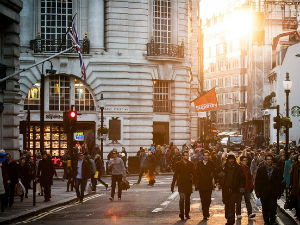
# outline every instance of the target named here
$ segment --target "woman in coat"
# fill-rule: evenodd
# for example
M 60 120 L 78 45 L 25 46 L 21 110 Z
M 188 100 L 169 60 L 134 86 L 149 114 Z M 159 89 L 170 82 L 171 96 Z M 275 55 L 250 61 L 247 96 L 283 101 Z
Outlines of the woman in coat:
M 28 191 L 30 184 L 31 179 L 31 175 L 30 168 L 26 162 L 26 158 L 24 157 L 23 156 L 20 160 L 19 169 L 19 176 L 21 180 L 21 182 L 25 188 L 25 192 L 26 191 L 23 195 L 19 196 L 21 197 L 21 201 L 23 201 L 24 194 L 25 194 L 25 198 L 28 198 Z
M 297 161 L 293 166 L 292 168 L 291 175 L 291 196 L 296 199 L 297 199 L 296 203 L 297 205 L 295 206 L 296 210 L 296 215 L 299 220 L 300 218 L 300 185 L 299 181 L 300 169 L 300 155 L 299 153 L 296 157 Z

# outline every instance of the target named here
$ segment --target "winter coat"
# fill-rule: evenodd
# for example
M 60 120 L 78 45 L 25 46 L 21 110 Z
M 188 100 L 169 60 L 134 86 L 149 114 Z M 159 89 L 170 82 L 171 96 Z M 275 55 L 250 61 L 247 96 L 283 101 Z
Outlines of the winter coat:
M 290 187 L 291 181 L 291 168 L 292 166 L 291 159 L 289 159 L 285 161 L 283 176 L 283 180 L 285 184 L 286 189 L 287 188 Z
M 3 180 L 2 171 L 2 165 L 0 165 L 0 195 L 5 194 L 5 189 Z
M 176 164 L 174 173 L 173 178 L 172 185 L 171 183 L 171 188 L 173 191 L 176 181 L 177 181 L 178 188 L 178 192 L 183 193 L 192 193 L 192 187 L 195 174 L 194 165 L 192 162 L 188 161 L 185 164 L 182 159 L 181 161 L 180 161 Z
M 19 174 L 19 176 L 23 185 L 26 187 L 29 187 L 30 186 L 31 176 L 31 172 L 30 168 L 28 164 L 24 164 L 23 167 L 20 163 L 18 166 Z
M 92 174 L 93 171 L 92 166 L 90 162 L 84 159 L 82 165 L 82 179 L 87 179 L 91 178 Z M 77 167 L 78 165 L 78 160 L 73 160 L 72 163 L 72 172 L 73 174 L 72 176 L 75 180 L 78 173 Z
M 281 187 L 282 177 L 280 173 L 279 169 L 273 166 L 273 171 L 270 179 L 269 180 L 265 163 L 263 165 L 258 168 L 256 177 L 255 182 L 255 192 L 257 197 L 259 198 L 263 196 L 264 197 L 271 197 L 276 198 L 280 196 L 281 192 Z
M 246 191 L 250 191 L 252 192 L 254 188 L 254 187 L 251 174 L 250 170 L 248 166 L 241 165 L 241 168 L 243 172 L 245 179 L 245 189 Z
M 101 158 L 96 158 L 98 159 L 95 159 L 96 170 L 99 172 L 99 176 L 102 176 L 104 174 L 104 170 L 103 161 L 102 162 Z
M 293 165 L 291 173 L 291 195 L 300 197 L 300 190 L 299 183 L 300 167 L 300 163 L 295 163 L 297 164 Z
M 3 165 L 2 168 L 5 172 L 6 174 L 7 172 L 8 180 L 10 180 L 12 184 L 17 184 L 18 182 L 19 176 L 18 163 L 17 165 L 16 161 L 12 160 L 11 162 L 8 162 L 8 160 L 6 160 Z
M 54 165 L 52 160 L 48 159 L 43 159 L 39 162 L 38 167 L 37 177 L 39 178 L 41 186 L 46 185 L 52 184 L 52 180 L 54 175 Z
M 204 165 L 203 160 L 202 160 L 198 162 L 196 166 L 196 171 L 195 186 L 200 190 L 198 191 L 211 190 L 213 189 L 213 179 L 215 176 L 215 167 L 212 161 L 208 161 L 206 165 Z

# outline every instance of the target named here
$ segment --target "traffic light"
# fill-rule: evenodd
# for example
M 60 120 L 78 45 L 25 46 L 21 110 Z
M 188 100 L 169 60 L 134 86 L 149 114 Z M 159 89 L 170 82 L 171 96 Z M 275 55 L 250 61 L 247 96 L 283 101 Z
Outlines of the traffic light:
M 280 129 L 281 127 L 281 121 L 280 116 L 275 116 L 277 117 L 273 117 L 273 121 L 274 121 L 273 125 L 274 129 Z
M 75 124 L 77 120 L 77 115 L 78 115 L 76 111 L 74 110 L 73 110 L 66 112 L 66 110 L 63 114 L 63 120 L 64 126 L 64 130 L 67 131 L 71 128 L 74 127 Z

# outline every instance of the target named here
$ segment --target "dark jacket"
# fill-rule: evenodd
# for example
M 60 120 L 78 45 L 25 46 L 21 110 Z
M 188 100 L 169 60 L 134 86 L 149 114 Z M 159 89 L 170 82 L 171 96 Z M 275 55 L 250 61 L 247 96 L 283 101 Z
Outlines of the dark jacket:
M 20 163 L 18 166 L 19 172 L 19 176 L 23 185 L 26 187 L 28 187 L 30 185 L 31 177 L 31 173 L 29 165 L 25 163 L 23 166 Z
M 254 188 L 254 187 L 251 174 L 250 169 L 248 166 L 241 165 L 241 168 L 245 177 L 245 190 L 250 191 L 252 192 Z
M 257 197 L 259 198 L 263 196 L 264 197 L 272 197 L 276 198 L 280 196 L 281 192 L 281 188 L 282 176 L 280 176 L 280 172 L 279 169 L 273 166 L 273 170 L 270 180 L 267 173 L 266 165 L 264 163 L 262 166 L 258 168 L 256 177 L 255 182 L 255 192 Z
M 183 162 L 183 159 L 176 164 L 174 173 L 173 178 L 172 185 L 171 183 L 171 188 L 173 191 L 176 181 L 177 181 L 178 188 L 178 192 L 183 193 L 191 193 L 193 192 L 192 188 L 195 172 L 193 163 L 189 161 L 186 163 Z
M 238 165 L 235 161 L 232 166 L 227 162 L 226 161 L 223 171 L 223 175 L 221 180 L 222 192 L 222 198 L 223 202 L 226 202 L 227 201 L 229 196 L 233 193 L 239 193 L 241 188 L 244 188 L 245 186 L 245 178 L 240 165 Z
M 84 159 L 82 165 L 82 178 L 85 179 L 89 179 L 91 177 L 93 170 L 91 165 L 88 161 Z M 72 169 L 73 177 L 75 180 L 78 173 L 77 167 L 78 163 L 78 160 L 73 160 L 72 163 Z
M 196 166 L 196 175 L 195 184 L 199 191 L 210 190 L 214 189 L 213 188 L 213 179 L 215 176 L 215 168 L 213 162 L 209 160 L 205 166 L 202 159 L 201 161 L 198 162 Z
M 291 195 L 296 196 L 299 198 L 300 198 L 300 194 L 299 179 L 300 167 L 300 163 L 297 162 L 297 163 L 293 165 L 291 173 Z
M 19 173 L 18 164 L 13 159 L 9 164 L 8 160 L 6 160 L 3 165 L 2 167 L 4 171 L 4 173 L 7 173 L 8 180 L 10 180 L 12 184 L 16 184 L 18 183 Z
M 42 185 L 52 184 L 52 181 L 54 173 L 54 168 L 53 161 L 47 158 L 48 159 L 43 159 L 39 162 L 38 167 L 37 177 L 39 178 L 41 186 Z

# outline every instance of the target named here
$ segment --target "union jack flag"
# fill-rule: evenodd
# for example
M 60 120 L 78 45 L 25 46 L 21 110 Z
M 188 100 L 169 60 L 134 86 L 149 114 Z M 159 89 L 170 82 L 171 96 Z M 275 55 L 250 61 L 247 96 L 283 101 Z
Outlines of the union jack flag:
M 75 46 L 76 47 L 80 62 L 81 72 L 81 73 L 84 78 L 85 81 L 86 79 L 86 71 L 85 66 L 83 60 L 82 53 L 80 45 L 78 36 L 76 31 L 75 24 L 74 22 L 72 25 L 72 27 L 69 32 L 70 33 L 68 33 L 72 41 Z

